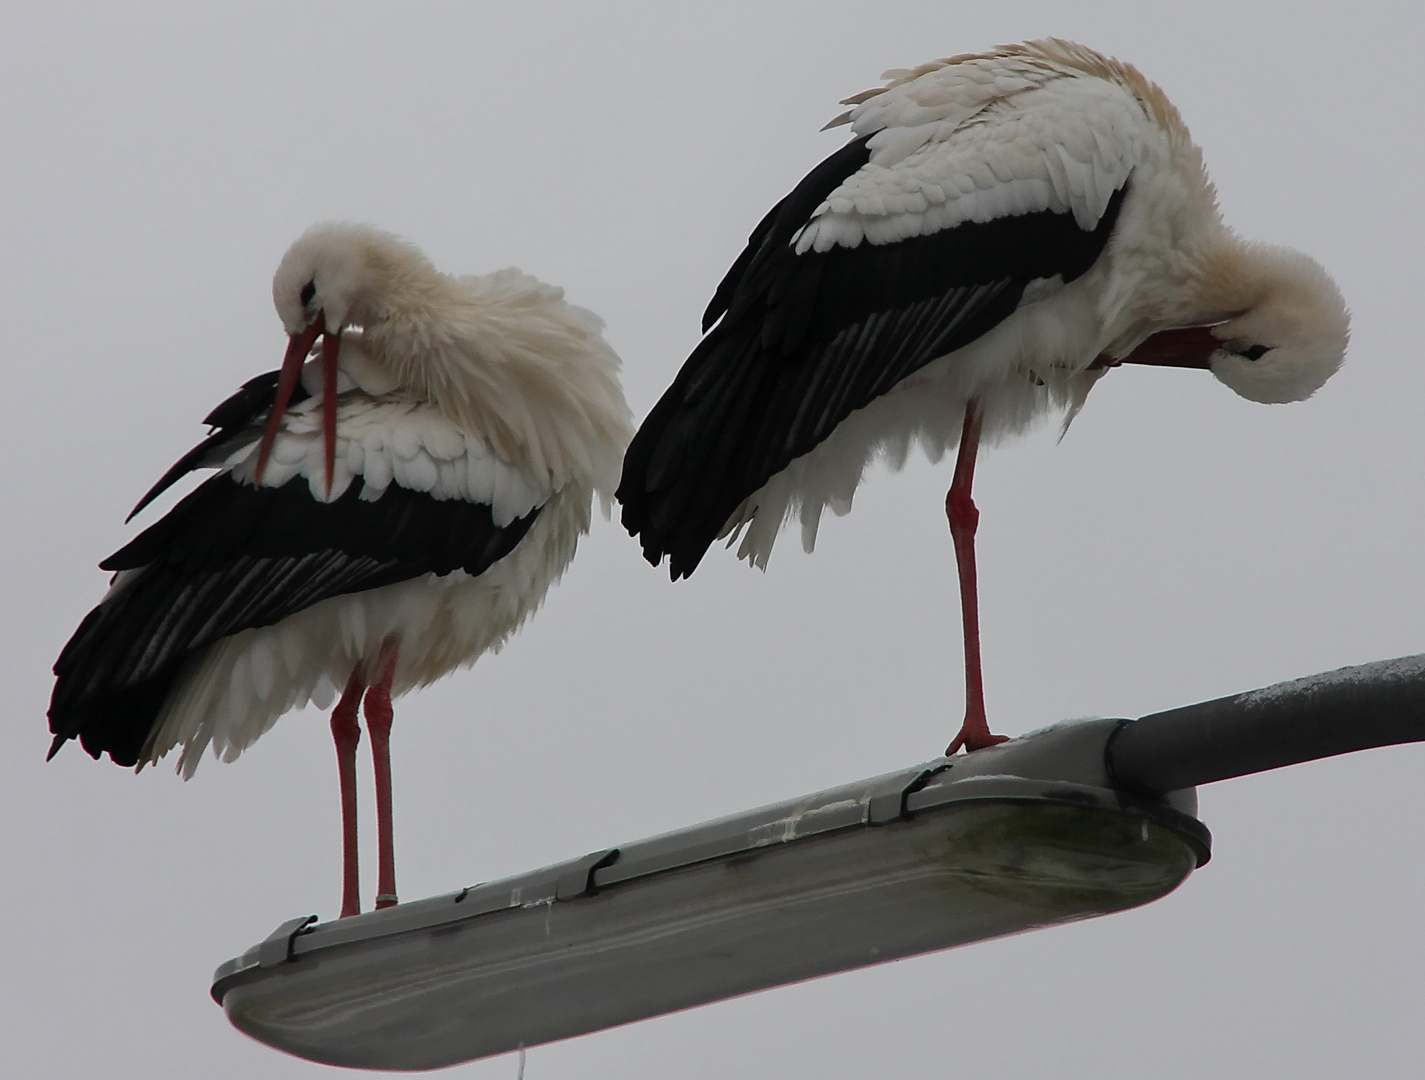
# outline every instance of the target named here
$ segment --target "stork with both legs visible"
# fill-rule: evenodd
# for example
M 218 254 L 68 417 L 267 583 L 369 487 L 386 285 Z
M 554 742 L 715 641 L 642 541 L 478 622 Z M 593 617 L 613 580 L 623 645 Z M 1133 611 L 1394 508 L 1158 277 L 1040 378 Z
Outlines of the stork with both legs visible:
M 974 546 L 973 470 L 980 441 L 1016 433 L 1056 406 L 1073 419 L 1098 377 L 1121 362 L 1204 368 L 1244 398 L 1266 403 L 1304 400 L 1343 362 L 1350 321 L 1340 291 L 1316 261 L 1294 251 L 1245 242 L 1222 222 L 1199 150 L 1164 92 L 1132 67 L 1070 42 L 1046 40 L 928 63 L 844 102 L 854 107 L 827 126 L 850 123 L 854 138 L 815 168 L 765 216 L 718 288 L 704 317 L 705 336 L 641 427 L 628 450 L 618 494 L 623 522 L 655 566 L 667 557 L 674 580 L 692 573 L 713 541 L 728 536 L 742 558 L 764 568 L 781 525 L 796 515 L 809 552 L 824 509 L 846 514 L 869 461 L 880 455 L 896 465 L 916 443 L 935 460 L 958 440 L 959 456 L 946 505 L 960 577 L 966 674 L 966 718 L 946 753 L 993 745 L 983 701 Z
M 339 763 L 343 830 L 343 917 L 359 912 L 355 760 L 363 701 L 376 775 L 379 865 L 377 907 L 396 903 L 389 747 L 393 697 L 441 677 L 501 645 L 533 612 L 568 565 L 590 521 L 593 498 L 609 499 L 632 424 L 599 318 L 565 302 L 561 291 L 513 269 L 462 279 L 439 273 L 414 246 L 370 227 L 331 223 L 312 228 L 289 249 L 274 278 L 274 301 L 290 340 L 282 369 L 253 379 L 209 415 L 214 432 L 175 465 L 141 501 L 135 514 L 186 473 L 206 466 L 220 469 L 102 566 L 116 572 L 112 587 L 61 652 L 50 710 L 51 756 L 74 737 L 93 756 L 140 768 L 181 746 L 178 770 L 190 777 L 206 747 L 231 761 L 290 709 L 341 694 L 330 721 Z

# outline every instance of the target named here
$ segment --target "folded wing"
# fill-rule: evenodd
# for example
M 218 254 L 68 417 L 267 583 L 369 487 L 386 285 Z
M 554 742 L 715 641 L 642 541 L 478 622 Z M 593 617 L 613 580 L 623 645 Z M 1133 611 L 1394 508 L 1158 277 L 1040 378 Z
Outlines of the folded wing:
M 1127 190 L 1144 113 L 1124 89 L 1097 79 L 1052 72 L 985 83 L 948 68 L 945 84 L 916 80 L 872 97 L 850 114 L 858 137 L 823 162 L 765 217 L 719 287 L 705 316 L 706 335 L 640 429 L 627 454 L 619 493 L 625 524 L 655 565 L 668 555 L 673 578 L 689 575 L 742 502 L 791 461 L 817 447 L 842 421 L 926 365 L 976 340 L 1032 299 L 1041 298 L 1086 272 L 1104 250 Z
M 106 752 L 119 764 L 136 763 L 160 708 L 187 660 L 212 643 L 244 630 L 268 626 L 325 600 L 433 574 L 480 574 L 515 548 L 534 522 L 549 492 L 541 492 L 477 441 L 462 435 L 427 407 L 357 400 L 348 404 L 340 446 L 344 482 L 330 502 L 318 497 L 311 478 L 323 476 L 319 427 L 310 411 L 294 413 L 274 451 L 275 465 L 260 488 L 249 483 L 255 428 L 234 452 L 238 463 L 201 484 L 160 520 L 100 565 L 117 573 L 109 593 L 82 623 L 54 666 L 57 680 L 49 711 L 54 751 L 76 736 L 93 757 Z

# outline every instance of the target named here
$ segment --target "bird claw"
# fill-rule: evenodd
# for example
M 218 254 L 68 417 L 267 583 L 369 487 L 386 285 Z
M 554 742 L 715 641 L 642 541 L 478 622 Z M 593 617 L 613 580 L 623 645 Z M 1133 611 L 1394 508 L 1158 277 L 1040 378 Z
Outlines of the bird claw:
M 991 733 L 986 724 L 972 725 L 967 722 L 944 752 L 946 757 L 952 756 L 963 747 L 967 753 L 995 746 L 1008 741 L 1010 737 Z

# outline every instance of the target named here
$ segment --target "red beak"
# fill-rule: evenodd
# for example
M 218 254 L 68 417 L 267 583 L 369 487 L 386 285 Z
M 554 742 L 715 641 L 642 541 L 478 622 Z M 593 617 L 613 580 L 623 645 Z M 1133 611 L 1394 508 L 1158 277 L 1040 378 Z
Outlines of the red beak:
M 340 329 L 334 333 L 328 332 L 324 334 L 322 349 L 323 377 L 323 397 L 322 401 L 323 423 L 324 458 L 327 479 L 326 492 L 329 499 L 332 490 L 336 436 L 336 410 L 338 359 L 340 346 Z
M 1207 325 L 1162 331 L 1151 336 L 1129 354 L 1115 363 L 1134 363 L 1161 366 L 1207 369 L 1212 353 L 1223 347 L 1223 342 L 1214 336 Z M 1115 361 L 1107 361 L 1109 366 Z
M 318 337 L 322 335 L 323 391 L 322 401 L 324 448 L 328 496 L 333 482 L 336 433 L 336 394 L 340 332 L 332 333 L 325 329 L 324 313 L 319 312 L 315 320 L 301 333 L 291 335 L 279 377 L 278 386 L 268 422 L 259 446 L 258 459 L 254 475 L 254 484 L 260 484 L 278 431 L 308 355 Z

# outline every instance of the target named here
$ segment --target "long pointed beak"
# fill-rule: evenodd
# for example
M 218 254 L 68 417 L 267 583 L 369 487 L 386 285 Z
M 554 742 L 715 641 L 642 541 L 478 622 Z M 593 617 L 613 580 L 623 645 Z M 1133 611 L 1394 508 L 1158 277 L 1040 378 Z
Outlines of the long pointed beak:
M 260 443 L 253 483 L 260 485 L 276 436 L 301 373 L 305 360 L 318 336 L 325 332 L 324 314 L 319 312 L 315 320 L 302 333 L 291 335 L 280 373 L 277 390 L 267 425 Z M 334 412 L 327 406 L 326 411 L 334 435 Z M 328 477 L 330 486 L 331 463 L 333 458 L 328 457 Z M 334 353 L 331 368 L 335 370 Z M 334 390 L 334 374 L 332 380 Z
M 1163 331 L 1151 336 L 1125 357 L 1117 362 L 1200 369 L 1208 369 L 1212 354 L 1223 346 L 1223 342 L 1213 335 L 1208 325 Z
M 323 395 L 322 399 L 324 454 L 326 470 L 326 494 L 330 498 L 333 482 L 336 439 L 336 409 L 338 362 L 340 346 L 340 330 L 325 333 L 322 346 L 323 380 Z

